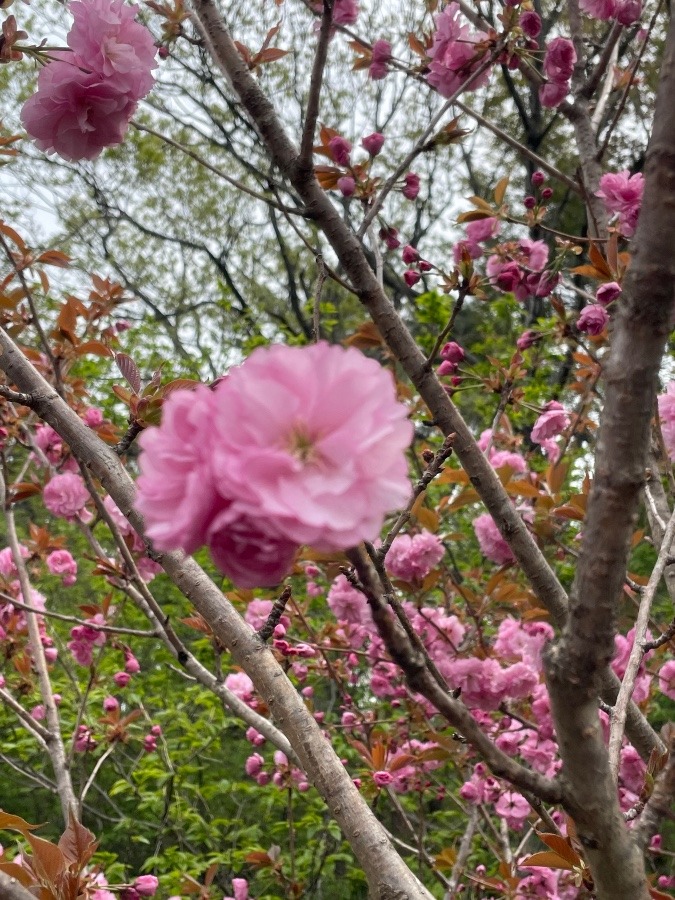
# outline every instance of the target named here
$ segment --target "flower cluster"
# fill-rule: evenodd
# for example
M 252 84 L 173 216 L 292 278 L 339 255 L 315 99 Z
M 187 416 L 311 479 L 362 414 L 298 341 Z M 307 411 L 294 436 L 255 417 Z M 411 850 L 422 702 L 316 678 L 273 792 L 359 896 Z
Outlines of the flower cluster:
M 405 406 L 397 402 L 390 374 L 356 350 L 320 343 L 300 349 L 278 345 L 259 349 L 211 389 L 174 392 L 165 403 L 162 426 L 147 430 L 140 438 L 142 449 L 136 506 L 145 519 L 148 534 L 158 550 L 182 549 L 189 553 L 206 543 L 217 566 L 240 587 L 273 586 L 287 574 L 300 544 L 309 544 L 321 551 L 332 552 L 378 537 L 386 513 L 404 504 L 410 493 L 405 452 L 412 436 Z
M 40 71 L 37 91 L 23 107 L 21 120 L 40 150 L 56 153 L 68 161 L 90 160 L 96 158 L 104 148 L 121 143 L 139 101 L 148 93 L 154 82 L 151 71 L 155 65 L 155 47 L 150 31 L 134 20 L 139 8 L 125 5 L 123 0 L 77 0 L 70 5 L 74 21 L 66 40 L 71 52 L 59 51 Z
M 461 23 L 459 5 L 454 1 L 448 5 L 436 19 L 436 30 L 432 46 L 428 52 L 431 59 L 427 80 L 443 96 L 450 97 L 459 91 L 472 74 L 483 66 L 486 49 L 481 43 L 486 40 L 487 35 L 481 32 L 472 32 L 469 26 Z M 487 66 L 466 85 L 466 89 L 475 90 L 485 85 L 489 79 L 491 67 Z
M 498 248 L 499 252 L 492 255 L 487 260 L 486 273 L 492 284 L 502 291 L 512 293 L 520 301 L 524 301 L 529 297 L 545 297 L 551 294 L 559 282 L 559 274 L 546 270 L 549 253 L 548 248 L 544 241 L 523 238 L 518 241 L 504 244 Z
M 393 541 L 385 560 L 388 572 L 395 577 L 408 582 L 419 581 L 423 580 L 442 559 L 445 551 L 441 540 L 435 535 L 423 529 L 420 533 L 413 535 L 399 535 Z
M 641 0 L 580 0 L 579 8 L 592 18 L 603 21 L 615 20 L 625 26 L 630 26 L 639 20 L 642 10 Z

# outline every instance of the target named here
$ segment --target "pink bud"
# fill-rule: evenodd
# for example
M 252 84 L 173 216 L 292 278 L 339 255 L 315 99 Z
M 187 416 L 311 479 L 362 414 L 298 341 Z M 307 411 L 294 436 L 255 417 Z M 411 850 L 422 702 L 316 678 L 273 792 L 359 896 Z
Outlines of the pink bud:
M 409 265 L 416 262 L 420 260 L 420 255 L 416 248 L 415 248 L 410 245 L 406 245 L 403 250 L 402 255 L 402 259 L 405 264 Z
M 464 350 L 457 342 L 452 341 L 445 344 L 441 350 L 440 355 L 443 360 L 447 360 L 455 364 L 457 364 L 463 361 L 466 355 Z
M 155 894 L 160 883 L 155 875 L 144 875 L 137 878 L 134 883 L 134 888 L 141 896 L 150 897 Z
M 389 250 L 394 250 L 400 247 L 401 242 L 398 237 L 398 231 L 394 228 L 381 228 L 379 234 L 380 238 L 384 241 Z
M 579 331 L 587 333 L 594 336 L 601 334 L 609 321 L 609 317 L 603 306 L 599 304 L 592 304 L 585 307 L 577 320 L 577 327 Z
M 339 178 L 336 185 L 344 197 L 350 197 L 355 193 L 356 185 L 355 179 L 351 176 L 346 175 Z
M 619 297 L 621 293 L 621 286 L 616 282 L 610 282 L 602 285 L 597 289 L 595 297 L 596 301 L 604 306 L 607 306 Z
M 126 687 L 131 679 L 131 677 L 128 673 L 124 672 L 118 672 L 113 676 L 113 680 L 115 684 L 119 687 Z
M 136 674 L 140 671 L 141 667 L 138 661 L 132 653 L 127 653 L 125 661 L 125 671 L 131 675 Z
M 385 141 L 385 136 L 379 132 L 375 132 L 363 138 L 362 145 L 372 158 L 380 153 Z
M 328 146 L 333 159 L 338 165 L 347 166 L 350 164 L 350 155 L 352 147 L 351 143 L 344 138 L 338 135 L 330 139 Z
M 404 272 L 403 276 L 406 283 L 409 287 L 413 286 L 419 281 L 421 277 L 420 273 L 412 269 L 408 269 Z
M 522 351 L 527 349 L 534 345 L 540 338 L 541 334 L 532 330 L 524 331 L 517 340 L 517 348 Z
M 372 776 L 375 783 L 379 788 L 385 787 L 391 784 L 395 780 L 391 773 L 383 770 L 374 772 Z
M 109 696 L 104 699 L 103 704 L 103 708 L 105 712 L 111 712 L 115 711 L 119 709 L 119 703 L 117 699 L 113 696 Z
M 408 172 L 404 178 L 404 186 L 401 193 L 409 200 L 415 200 L 420 192 L 420 179 L 418 175 L 412 172 Z
M 531 178 L 531 182 L 534 187 L 539 187 L 543 185 L 546 181 L 546 177 L 545 173 L 540 170 L 536 170 L 533 174 Z

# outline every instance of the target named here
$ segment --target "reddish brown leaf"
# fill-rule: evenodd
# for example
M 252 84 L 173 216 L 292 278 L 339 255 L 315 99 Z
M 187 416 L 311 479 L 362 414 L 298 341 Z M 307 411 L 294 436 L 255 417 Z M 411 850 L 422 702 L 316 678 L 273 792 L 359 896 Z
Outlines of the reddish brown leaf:
M 139 394 L 141 389 L 141 377 L 140 372 L 136 364 L 132 358 L 126 354 L 118 352 L 115 356 L 115 361 L 122 375 L 127 381 L 135 394 Z

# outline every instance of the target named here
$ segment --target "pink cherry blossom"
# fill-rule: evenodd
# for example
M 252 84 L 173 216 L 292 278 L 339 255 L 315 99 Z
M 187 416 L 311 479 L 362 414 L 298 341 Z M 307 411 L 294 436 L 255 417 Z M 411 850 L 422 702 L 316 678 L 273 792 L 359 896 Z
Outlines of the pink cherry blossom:
M 341 574 L 333 581 L 327 596 L 327 604 L 337 619 L 357 625 L 372 625 L 372 619 L 366 598 L 363 594 L 351 585 L 345 576 Z
M 181 548 L 189 552 L 208 542 L 218 565 L 241 584 L 272 584 L 286 573 L 298 544 L 307 543 L 327 553 L 378 537 L 385 513 L 405 504 L 410 491 L 405 453 L 412 431 L 405 407 L 396 400 L 391 376 L 376 362 L 356 351 L 322 343 L 303 348 L 278 345 L 257 349 L 240 367 L 234 368 L 213 390 L 175 391 L 165 403 L 162 426 L 147 430 L 140 438 L 142 449 L 136 506 L 145 518 L 148 533 L 158 549 Z
M 622 290 L 620 285 L 616 282 L 610 282 L 603 284 L 597 289 L 595 297 L 597 302 L 606 307 L 620 296 Z
M 641 172 L 631 176 L 627 169 L 617 173 L 607 173 L 600 178 L 600 188 L 595 195 L 602 199 L 608 212 L 618 214 L 621 233 L 627 237 L 631 237 L 635 230 L 640 209 L 644 187 L 644 178 Z
M 369 155 L 373 157 L 377 156 L 381 151 L 385 141 L 385 136 L 379 132 L 375 132 L 369 135 L 368 135 L 362 139 L 362 145 Z
M 359 7 L 356 0 L 335 0 L 333 7 L 333 15 L 332 19 L 334 24 L 339 25 L 353 25 L 357 20 L 359 12 Z
M 594 336 L 601 334 L 604 330 L 609 320 L 609 317 L 604 307 L 600 304 L 588 304 L 582 311 L 577 320 L 577 327 L 579 331 L 587 333 Z
M 535 11 L 526 11 L 520 15 L 519 23 L 525 34 L 532 38 L 536 38 L 541 31 L 542 24 L 540 16 Z
M 38 75 L 38 90 L 23 106 L 21 117 L 24 127 L 39 149 L 48 153 L 54 153 L 71 162 L 96 158 L 104 148 L 121 143 L 138 102 L 120 91 L 114 83 L 108 83 L 98 75 L 89 73 L 68 62 L 56 60 L 43 67 Z
M 0 553 L 0 574 L 5 576 L 16 575 L 17 573 L 17 569 L 15 564 L 11 547 L 5 547 Z M 27 548 L 22 544 L 19 545 L 20 554 L 24 559 L 28 558 L 30 554 Z
M 459 5 L 454 1 L 448 5 L 436 19 L 436 31 L 429 55 L 432 59 L 427 80 L 443 96 L 450 97 L 457 92 L 473 72 L 480 68 L 484 61 L 484 50 L 477 46 L 487 36 L 481 32 L 472 33 L 469 26 L 461 23 L 459 16 Z M 490 67 L 470 81 L 466 89 L 475 90 L 485 85 L 490 78 Z
M 487 217 L 476 221 L 468 223 L 466 227 L 466 233 L 468 241 L 472 243 L 480 243 L 493 237 L 500 232 L 501 222 L 496 217 Z
M 94 407 L 90 407 L 85 412 L 83 416 L 83 420 L 88 427 L 95 428 L 102 424 L 103 420 L 103 413 L 101 409 Z
M 508 826 L 516 830 L 521 829 L 530 812 L 530 805 L 521 794 L 514 791 L 506 791 L 501 796 L 495 805 L 495 811 L 498 815 L 506 820 Z
M 545 440 L 557 436 L 569 426 L 570 422 L 569 417 L 563 406 L 557 401 L 552 400 L 547 403 L 544 411 L 538 418 L 531 432 L 531 440 L 535 443 L 541 443 Z
M 45 486 L 43 492 L 43 501 L 47 509 L 54 515 L 72 520 L 81 514 L 89 497 L 89 493 L 81 477 L 73 472 L 53 476 Z
M 392 53 L 392 47 L 390 42 L 386 40 L 380 39 L 373 42 L 371 62 L 368 73 L 371 80 L 381 80 L 388 74 Z
M 50 573 L 74 578 L 77 574 L 78 569 L 76 561 L 68 550 L 55 550 L 48 555 L 46 559 L 46 564 Z M 64 584 L 66 579 L 64 577 Z
M 153 875 L 143 875 L 136 878 L 134 882 L 134 887 L 138 894 L 144 897 L 149 897 L 154 896 L 159 885 L 159 881 L 157 877 Z
M 614 18 L 617 8 L 617 0 L 580 0 L 579 6 L 581 10 L 592 18 L 603 21 L 607 21 Z
M 241 700 L 250 705 L 254 697 L 254 687 L 250 677 L 243 672 L 236 672 L 228 675 L 225 679 L 224 683 L 225 687 Z
M 539 98 L 542 105 L 547 108 L 556 108 L 564 101 L 570 91 L 571 86 L 569 81 L 564 81 L 558 82 L 552 81 L 540 86 L 539 91 Z
M 135 506 L 145 519 L 147 533 L 157 550 L 163 551 L 180 548 L 189 554 L 206 542 L 207 528 L 223 504 L 216 492 L 211 466 L 213 394 L 208 388 L 200 386 L 195 391 L 174 391 L 164 404 L 161 428 L 149 428 L 138 439 L 143 452 L 140 458 L 141 475 L 137 483 L 138 490 Z
M 670 660 L 663 665 L 659 673 L 659 688 L 661 692 L 671 699 L 675 700 L 675 660 Z
M 420 534 L 410 535 L 398 535 L 394 540 L 385 559 L 386 568 L 390 574 L 405 581 L 422 580 L 440 562 L 446 550 L 439 538 L 424 529 Z
M 401 193 L 409 200 L 415 200 L 419 194 L 420 188 L 420 178 L 415 172 L 408 172 L 404 177 L 404 186 Z
M 572 75 L 577 58 L 576 52 L 572 41 L 566 38 L 558 37 L 550 41 L 546 48 L 543 65 L 543 71 L 549 81 L 560 83 L 567 82 Z
M 660 423 L 666 449 L 671 460 L 675 460 L 675 381 L 671 381 L 668 386 L 665 393 L 658 397 L 658 404 Z
M 152 35 L 146 27 L 135 21 L 139 6 L 125 4 L 122 0 L 75 0 L 69 7 L 74 20 L 66 42 L 74 54 L 73 64 L 102 77 L 108 85 L 114 86 L 120 93 L 125 94 L 133 101 L 137 101 L 147 94 L 154 82 L 151 72 L 155 65 L 156 49 Z
M 338 165 L 345 166 L 350 165 L 350 155 L 352 148 L 351 143 L 342 136 L 336 135 L 329 140 L 328 147 L 333 159 Z
M 499 565 L 513 562 L 515 558 L 509 546 L 500 533 L 494 520 L 488 512 L 478 517 L 473 521 L 473 527 L 480 546 L 481 551 L 485 557 Z

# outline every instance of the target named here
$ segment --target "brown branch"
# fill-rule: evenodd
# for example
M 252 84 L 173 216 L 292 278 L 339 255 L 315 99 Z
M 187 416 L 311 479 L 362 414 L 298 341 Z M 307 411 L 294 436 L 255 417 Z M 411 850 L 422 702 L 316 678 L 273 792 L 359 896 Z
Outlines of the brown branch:
M 334 0 L 323 0 L 323 8 L 318 40 L 315 53 L 311 76 L 304 128 L 301 140 L 299 163 L 308 169 L 312 170 L 313 158 L 313 149 L 316 126 L 319 114 L 321 93 L 332 28 L 332 17 Z
M 649 844 L 651 839 L 658 831 L 663 819 L 673 819 L 675 800 L 675 729 L 671 723 L 665 729 L 669 738 L 669 747 L 664 767 L 656 779 L 652 793 L 645 805 L 639 822 L 635 829 L 635 840 L 644 852 Z

